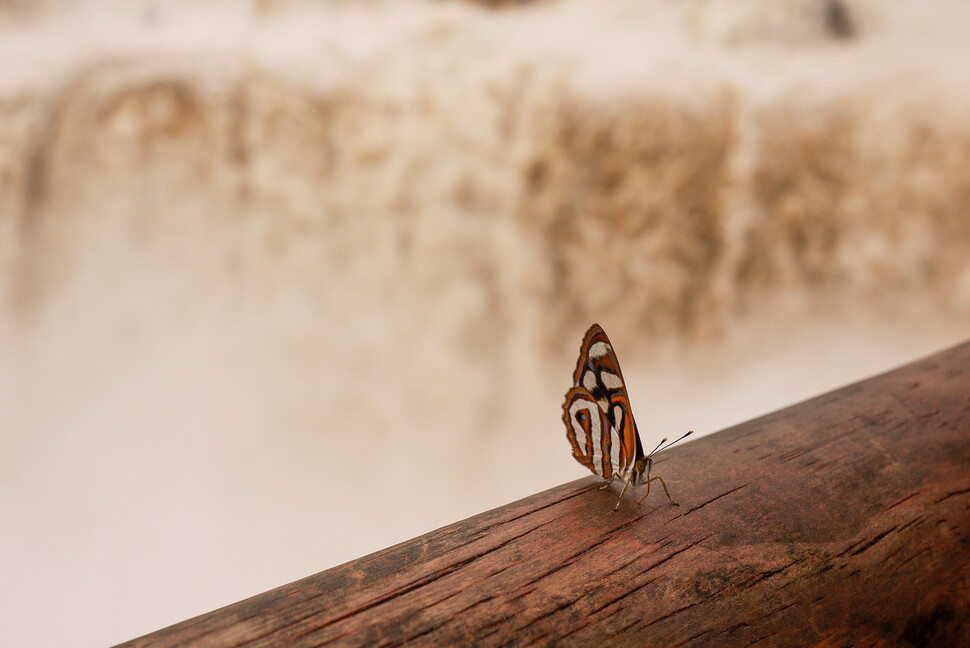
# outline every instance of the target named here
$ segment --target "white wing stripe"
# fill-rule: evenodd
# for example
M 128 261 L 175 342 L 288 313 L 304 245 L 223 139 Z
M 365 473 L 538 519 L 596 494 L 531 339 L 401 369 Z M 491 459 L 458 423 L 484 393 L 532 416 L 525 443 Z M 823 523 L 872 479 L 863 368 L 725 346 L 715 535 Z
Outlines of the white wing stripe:
M 612 391 L 620 389 L 624 387 L 624 383 L 619 376 L 613 373 L 605 371 L 601 371 L 599 375 L 600 379 L 605 387 L 609 390 Z
M 587 445 L 586 435 L 583 431 L 583 427 L 579 422 L 577 415 L 579 411 L 587 410 L 587 415 L 590 421 L 591 438 L 593 445 L 593 452 L 596 452 L 601 434 L 600 429 L 600 417 L 598 412 L 594 412 L 588 401 L 582 400 L 577 400 L 572 403 L 570 410 L 570 418 L 573 423 L 573 428 L 576 432 L 577 441 L 584 454 L 588 453 L 590 449 Z
M 611 427 L 610 431 L 612 440 L 611 451 L 612 469 L 614 473 L 619 472 L 621 468 L 620 459 L 620 453 L 622 444 L 622 440 L 619 435 L 617 429 Z M 622 411 L 618 409 L 617 411 Z

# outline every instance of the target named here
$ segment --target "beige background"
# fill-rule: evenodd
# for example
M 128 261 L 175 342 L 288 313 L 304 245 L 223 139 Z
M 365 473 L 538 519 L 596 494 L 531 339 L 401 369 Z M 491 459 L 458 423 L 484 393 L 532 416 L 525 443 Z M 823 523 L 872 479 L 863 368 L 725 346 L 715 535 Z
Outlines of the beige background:
M 569 455 L 559 410 L 582 334 L 593 320 L 605 326 L 619 352 L 645 445 L 691 428 L 705 434 L 970 338 L 970 8 L 961 2 L 758 0 L 553 1 L 495 9 L 464 2 L 0 0 L 0 627 L 10 645 L 104 645 L 134 637 L 585 474 Z

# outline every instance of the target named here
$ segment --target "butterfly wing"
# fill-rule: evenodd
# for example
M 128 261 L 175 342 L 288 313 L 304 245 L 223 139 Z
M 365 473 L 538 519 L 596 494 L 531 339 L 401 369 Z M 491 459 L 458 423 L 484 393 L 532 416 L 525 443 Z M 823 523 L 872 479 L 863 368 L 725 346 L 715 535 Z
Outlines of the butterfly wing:
M 582 411 L 577 404 L 581 400 L 587 404 L 591 398 L 601 413 L 599 429 L 604 429 L 603 420 L 612 432 L 608 435 L 601 433 L 601 437 L 610 437 L 609 449 L 605 449 L 606 442 L 601 442 L 601 464 L 606 456 L 612 457 L 612 471 L 622 474 L 638 459 L 644 455 L 619 363 L 612 345 L 604 330 L 597 324 L 593 324 L 585 334 L 573 377 L 574 387 L 566 394 L 566 401 L 563 405 L 568 437 L 579 439 L 585 430 L 583 421 L 572 416 L 569 411 Z M 613 473 L 604 473 L 590 466 L 578 453 L 574 444 L 574 457 L 598 474 L 608 478 Z M 598 418 L 590 413 L 589 420 L 594 422 Z M 597 427 L 591 422 L 591 430 Z M 578 393 L 584 394 L 581 399 Z
M 624 458 L 622 440 L 592 394 L 582 387 L 574 387 L 567 392 L 563 408 L 563 418 L 567 431 L 567 437 L 571 444 L 574 458 L 593 472 L 605 478 L 610 478 L 617 471 L 621 472 Z

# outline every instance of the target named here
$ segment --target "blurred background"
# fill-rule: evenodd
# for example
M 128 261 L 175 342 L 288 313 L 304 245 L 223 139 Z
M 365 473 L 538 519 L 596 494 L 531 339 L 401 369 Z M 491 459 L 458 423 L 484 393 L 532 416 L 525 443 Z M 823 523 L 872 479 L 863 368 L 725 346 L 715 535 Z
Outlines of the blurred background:
M 9 645 L 104 645 L 126 640 L 589 473 L 571 458 L 560 414 L 583 332 L 595 320 L 605 327 L 618 351 L 645 446 L 691 428 L 705 434 L 896 366 L 970 338 L 970 5 L 953 0 L 552 0 L 535 2 L 270 0 L 0 0 L 0 628 Z

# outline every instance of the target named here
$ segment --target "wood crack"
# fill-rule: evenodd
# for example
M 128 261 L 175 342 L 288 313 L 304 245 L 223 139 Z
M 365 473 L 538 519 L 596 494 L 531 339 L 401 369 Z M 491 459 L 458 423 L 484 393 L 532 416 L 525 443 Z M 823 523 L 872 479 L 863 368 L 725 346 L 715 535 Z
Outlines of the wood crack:
M 970 488 L 966 488 L 961 490 L 949 492 L 945 495 L 934 502 L 934 504 L 938 504 L 957 496 L 964 495 L 970 492 Z
M 761 573 L 755 578 L 745 585 L 749 587 L 775 575 L 787 569 L 796 564 L 799 561 L 795 560 L 783 566 L 773 570 Z
M 884 513 L 890 510 L 919 495 L 921 491 L 917 489 L 917 491 L 908 495 L 897 501 L 885 508 L 882 512 Z
M 751 485 L 751 482 L 749 482 L 725 492 L 699 505 L 688 510 L 684 515 L 688 515 L 726 496 L 741 490 L 746 487 Z
M 849 556 L 855 556 L 863 552 L 872 547 L 898 528 L 895 526 L 883 532 L 878 534 L 851 551 Z M 844 553 L 839 555 L 844 555 Z

